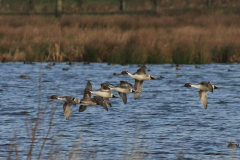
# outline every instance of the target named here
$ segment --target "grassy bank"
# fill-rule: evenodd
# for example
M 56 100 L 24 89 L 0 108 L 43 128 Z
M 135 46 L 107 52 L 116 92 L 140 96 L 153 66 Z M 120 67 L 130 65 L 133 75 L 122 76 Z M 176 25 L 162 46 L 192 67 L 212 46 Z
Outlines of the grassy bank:
M 240 15 L 232 12 L 224 12 L 220 10 L 215 12 L 198 12 L 193 10 L 182 12 L 175 11 L 163 12 L 156 15 L 147 14 L 141 15 L 106 15 L 102 16 L 80 15 L 63 16 L 60 20 L 53 17 L 33 16 L 23 17 L 25 16 L 4 16 L 0 17 L 0 60 L 11 61 L 83 61 L 100 62 L 123 63 L 151 63 L 155 64 L 166 63 L 183 63 L 187 64 L 202 63 L 210 63 L 214 62 L 219 63 L 240 62 Z

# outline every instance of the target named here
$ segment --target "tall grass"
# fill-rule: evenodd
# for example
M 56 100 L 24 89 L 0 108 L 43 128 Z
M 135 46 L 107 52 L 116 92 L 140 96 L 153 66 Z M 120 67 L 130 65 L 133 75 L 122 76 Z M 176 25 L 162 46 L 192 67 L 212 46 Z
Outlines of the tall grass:
M 53 17 L 31 16 L 27 17 L 15 16 L 4 16 L 0 17 L 0 60 L 4 59 L 8 61 L 82 61 L 100 62 L 123 63 L 152 63 L 156 64 L 165 63 L 180 63 L 193 64 L 210 63 L 215 62 L 219 63 L 240 62 L 240 28 L 239 14 L 218 12 L 214 13 L 202 13 L 191 11 L 180 14 L 172 11 L 171 15 L 163 13 L 159 15 L 151 15 L 147 14 L 141 15 L 109 15 L 101 16 L 79 15 L 64 16 L 60 19 L 54 19 Z

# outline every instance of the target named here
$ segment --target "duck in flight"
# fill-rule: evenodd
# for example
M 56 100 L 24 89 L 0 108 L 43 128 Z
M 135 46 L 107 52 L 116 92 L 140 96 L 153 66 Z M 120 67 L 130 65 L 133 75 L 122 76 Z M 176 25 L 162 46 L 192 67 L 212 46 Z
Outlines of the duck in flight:
M 70 117 L 71 115 L 71 106 L 74 105 L 75 105 L 80 102 L 80 100 L 71 96 L 56 97 L 58 96 L 54 95 L 53 95 L 49 98 L 53 99 L 57 99 L 65 102 L 63 106 L 64 115 L 67 121 Z
M 189 83 L 187 83 L 183 86 L 188 87 L 193 87 L 199 89 L 199 95 L 201 102 L 205 109 L 207 109 L 208 100 L 207 99 L 207 95 L 209 91 L 213 93 L 214 88 L 215 89 L 219 89 L 220 87 L 213 85 L 211 82 L 203 81 L 202 82 L 196 85 L 193 85 Z
M 126 93 L 131 93 L 136 92 L 131 88 L 132 84 L 126 81 L 120 81 L 120 84 L 114 87 L 110 87 L 111 90 L 115 90 L 118 91 L 119 94 L 125 105 L 127 102 L 127 97 Z
M 102 83 L 100 89 L 99 89 L 95 91 L 90 90 L 90 92 L 98 96 L 105 98 L 118 98 L 118 97 L 114 95 L 111 91 L 110 86 L 110 84 L 104 83 Z
M 135 100 L 139 98 L 141 94 L 144 80 L 156 80 L 157 78 L 156 76 L 152 76 L 147 74 L 146 71 L 146 66 L 144 65 L 139 69 L 138 69 L 136 73 L 132 74 L 127 71 L 123 71 L 120 73 L 124 74 L 128 74 L 131 77 L 135 79 L 135 83 L 134 88 L 135 89 L 134 98 Z
M 82 112 L 86 110 L 87 108 L 87 106 L 92 106 L 101 105 L 107 112 L 108 110 L 107 105 L 112 106 L 111 103 L 108 98 L 104 98 L 99 96 L 94 96 L 92 99 L 91 95 L 92 85 L 90 82 L 91 81 L 88 81 L 86 87 L 84 91 L 84 96 L 82 100 L 81 101 L 79 109 L 79 112 Z

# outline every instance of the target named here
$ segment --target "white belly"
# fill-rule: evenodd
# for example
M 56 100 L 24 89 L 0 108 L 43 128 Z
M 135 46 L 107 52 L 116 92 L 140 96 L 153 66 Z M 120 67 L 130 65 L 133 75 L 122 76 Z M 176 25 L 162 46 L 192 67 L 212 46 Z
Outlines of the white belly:
M 203 85 L 199 84 L 195 85 L 192 85 L 192 87 L 205 91 L 209 91 L 209 88 Z
M 110 89 L 115 90 L 122 93 L 130 93 L 130 89 L 124 88 L 120 88 L 118 87 L 114 88 L 116 87 Z
M 142 75 L 136 74 L 135 75 L 129 74 L 132 78 L 139 80 L 151 80 L 151 77 L 150 76 L 146 74 L 143 75 L 141 74 Z
M 101 97 L 107 98 L 111 98 L 111 93 L 108 91 L 104 92 L 106 91 L 89 91 L 92 93 Z

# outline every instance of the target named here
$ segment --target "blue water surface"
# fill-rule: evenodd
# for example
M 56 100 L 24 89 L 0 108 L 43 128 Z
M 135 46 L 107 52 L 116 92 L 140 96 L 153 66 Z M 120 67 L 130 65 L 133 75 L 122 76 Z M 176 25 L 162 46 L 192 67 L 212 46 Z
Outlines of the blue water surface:
M 140 68 L 136 64 L 132 66 L 110 65 L 106 63 L 91 63 L 87 66 L 80 62 L 75 65 L 68 65 L 64 63 L 58 63 L 50 68 L 45 68 L 48 63 L 36 63 L 36 65 L 24 64 L 20 62 L 13 62 L 9 63 L 0 63 L 0 114 L 1 118 L 0 125 L 0 158 L 9 158 L 10 150 L 17 151 L 17 155 L 20 159 L 27 158 L 31 144 L 31 139 L 37 119 L 38 119 L 35 141 L 32 153 L 33 159 L 37 159 L 44 141 L 45 142 L 40 159 L 65 159 L 69 158 L 76 159 L 174 159 L 182 158 L 189 159 L 240 159 L 240 148 L 232 149 L 227 147 L 228 142 L 240 143 L 240 112 L 239 108 L 240 96 L 240 70 L 239 64 L 214 64 L 198 65 L 202 68 L 197 68 L 193 65 L 185 65 L 178 70 L 170 64 L 158 65 L 147 65 L 147 74 L 166 77 L 156 80 L 144 81 L 143 91 L 139 99 L 135 100 L 133 94 L 128 94 L 128 101 L 126 106 L 120 98 L 111 99 L 113 107 L 109 107 L 109 111 L 104 110 L 101 106 L 89 106 L 86 111 L 78 113 L 79 105 L 73 106 L 70 119 L 66 120 L 63 113 L 63 102 L 48 99 L 50 95 L 71 96 L 81 99 L 88 79 L 92 82 L 93 90 L 100 89 L 100 84 L 106 82 L 116 85 L 122 80 L 135 84 L 133 79 L 127 75 L 116 76 L 112 73 L 119 73 L 124 70 L 134 73 Z M 197 84 L 203 81 L 209 81 L 222 88 L 208 94 L 208 108 L 204 109 L 200 101 L 197 89 L 182 87 L 185 83 Z M 28 75 L 28 79 L 20 78 L 21 75 Z M 235 72 L 228 72 L 228 69 L 235 70 Z M 52 130 L 47 135 L 50 125 Z M 16 158 L 16 151 L 11 155 Z M 68 68 L 68 71 L 63 71 L 62 68 Z M 118 96 L 117 91 L 113 93 Z M 181 78 L 176 75 L 183 75 Z

